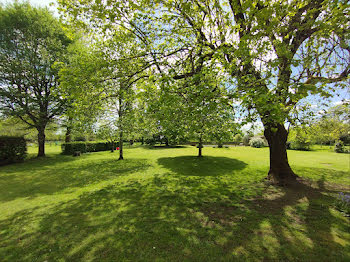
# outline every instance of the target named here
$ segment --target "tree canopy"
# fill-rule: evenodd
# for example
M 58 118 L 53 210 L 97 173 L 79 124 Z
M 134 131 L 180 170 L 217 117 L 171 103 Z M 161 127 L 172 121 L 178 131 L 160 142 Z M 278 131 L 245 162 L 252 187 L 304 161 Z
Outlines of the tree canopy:
M 46 8 L 35 8 L 26 3 L 16 3 L 0 8 L 0 100 L 0 108 L 3 114 L 13 116 L 20 119 L 29 126 L 37 129 L 38 133 L 39 151 L 37 156 L 44 156 L 45 130 L 47 125 L 53 118 L 62 114 L 66 107 L 66 100 L 62 98 L 61 94 L 57 88 L 59 83 L 58 78 L 58 71 L 55 67 L 56 62 L 64 60 L 66 49 L 71 41 L 66 35 L 59 22 Z

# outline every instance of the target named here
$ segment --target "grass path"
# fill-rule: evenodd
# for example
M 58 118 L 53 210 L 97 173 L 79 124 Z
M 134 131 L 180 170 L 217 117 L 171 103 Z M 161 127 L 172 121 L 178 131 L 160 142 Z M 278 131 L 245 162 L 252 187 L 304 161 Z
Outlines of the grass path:
M 205 156 L 201 159 L 196 158 L 196 149 L 192 147 L 160 149 L 149 149 L 141 147 L 127 148 L 125 152 L 126 161 L 116 161 L 116 153 L 104 152 L 86 154 L 77 158 L 59 155 L 59 147 L 51 146 L 45 159 L 30 159 L 23 163 L 0 167 L 0 261 L 350 261 L 350 221 L 332 206 L 339 191 L 350 191 L 349 155 L 323 151 L 300 152 L 289 151 L 290 162 L 296 173 L 310 181 L 293 188 L 272 187 L 262 181 L 268 170 L 268 148 L 256 149 L 247 147 L 219 148 L 204 148 L 203 152 Z

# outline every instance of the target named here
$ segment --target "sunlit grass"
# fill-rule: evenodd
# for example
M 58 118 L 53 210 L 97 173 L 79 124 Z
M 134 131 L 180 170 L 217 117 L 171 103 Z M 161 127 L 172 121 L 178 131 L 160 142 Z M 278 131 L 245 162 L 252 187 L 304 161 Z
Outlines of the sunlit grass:
M 350 257 L 350 233 L 349 220 L 333 207 L 337 192 L 349 190 L 350 181 L 349 170 L 349 155 L 330 152 L 323 150 L 306 152 L 288 151 L 291 165 L 298 175 L 311 180 L 309 182 L 293 188 L 285 188 L 270 186 L 263 181 L 268 169 L 268 148 L 256 149 L 248 147 L 214 148 L 207 147 L 203 148 L 204 158 L 195 157 L 198 150 L 194 147 L 150 149 L 142 147 L 126 147 L 125 161 L 117 161 L 117 153 L 104 152 L 85 154 L 80 157 L 62 156 L 58 146 L 46 147 L 47 157 L 42 159 L 34 158 L 37 148 L 29 148 L 30 159 L 25 162 L 0 168 L 0 261 L 347 261 Z

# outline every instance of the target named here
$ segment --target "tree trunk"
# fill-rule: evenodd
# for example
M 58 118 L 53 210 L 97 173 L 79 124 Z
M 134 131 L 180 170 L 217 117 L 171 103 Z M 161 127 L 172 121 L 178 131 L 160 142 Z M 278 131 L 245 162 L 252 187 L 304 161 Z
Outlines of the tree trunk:
M 71 142 L 71 127 L 69 126 L 67 126 L 66 130 L 65 139 L 66 144 L 67 143 Z
M 123 131 L 120 131 L 119 147 L 119 159 L 117 160 L 121 160 L 125 159 L 123 157 Z
M 144 137 L 142 137 L 141 140 L 141 145 L 144 145 Z
M 198 147 L 199 151 L 198 149 L 198 157 L 202 157 L 202 149 L 203 145 L 202 144 L 202 140 L 200 136 Z
M 114 150 L 115 144 L 113 139 L 111 142 L 111 151 L 113 154 Z
M 37 129 L 38 131 L 38 155 L 36 156 L 40 157 L 44 157 L 45 155 L 45 127 L 41 127 Z
M 272 125 L 267 123 L 264 127 L 265 127 L 264 134 L 267 140 L 269 145 L 270 155 L 270 167 L 268 175 L 268 179 L 277 184 L 284 185 L 288 184 L 296 180 L 297 177 L 290 167 L 288 162 L 286 145 L 288 134 L 287 130 L 285 128 L 282 124 L 276 124 Z

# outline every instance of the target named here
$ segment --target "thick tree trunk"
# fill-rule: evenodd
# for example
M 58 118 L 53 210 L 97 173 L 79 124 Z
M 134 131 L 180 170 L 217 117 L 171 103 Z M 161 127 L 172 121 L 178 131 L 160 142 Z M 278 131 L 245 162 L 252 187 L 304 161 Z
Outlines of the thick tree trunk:
M 288 133 L 284 126 L 281 124 L 270 125 L 272 124 L 266 124 L 265 127 L 264 134 L 267 140 L 269 145 L 270 155 L 270 169 L 268 175 L 268 179 L 277 184 L 285 185 L 295 181 L 297 177 L 290 167 L 288 162 L 286 145 Z
M 44 157 L 45 155 L 45 127 L 42 127 L 38 128 L 38 155 L 36 156 L 40 157 Z
M 125 159 L 123 157 L 123 131 L 120 131 L 119 147 L 119 159 L 117 160 L 121 160 Z
M 65 139 L 66 144 L 67 143 L 71 142 L 71 127 L 69 126 L 67 126 L 66 130 Z

